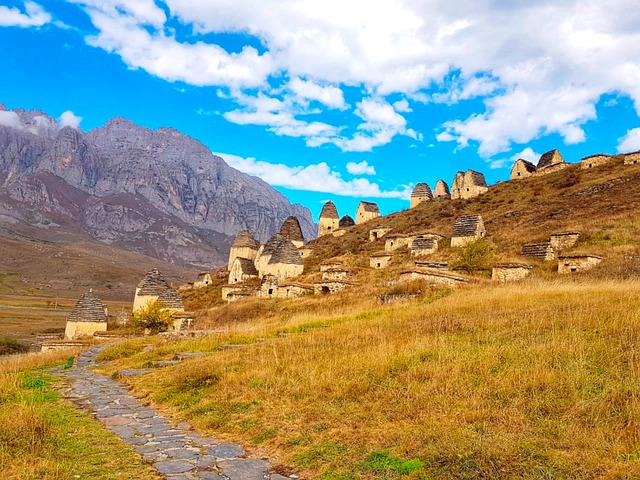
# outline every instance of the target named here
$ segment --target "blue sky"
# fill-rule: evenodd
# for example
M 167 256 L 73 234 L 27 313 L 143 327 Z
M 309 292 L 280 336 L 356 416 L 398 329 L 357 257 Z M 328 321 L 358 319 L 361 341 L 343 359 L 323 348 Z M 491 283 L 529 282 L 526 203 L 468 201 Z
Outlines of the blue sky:
M 433 186 L 440 177 L 450 184 L 457 170 L 475 169 L 484 173 L 489 183 L 507 179 L 512 162 L 520 156 L 536 162 L 540 154 L 557 147 L 569 162 L 597 152 L 640 150 L 640 4 L 636 1 L 499 2 L 492 0 L 266 0 L 257 3 L 235 0 L 1 0 L 0 5 L 0 101 L 10 108 L 40 109 L 62 122 L 88 131 L 119 115 L 152 129 L 168 125 L 198 139 L 236 168 L 265 179 L 292 200 L 308 206 L 316 218 L 323 202 L 332 198 L 341 214 L 353 214 L 360 199 L 376 201 L 384 214 L 408 207 L 409 189 L 419 181 Z

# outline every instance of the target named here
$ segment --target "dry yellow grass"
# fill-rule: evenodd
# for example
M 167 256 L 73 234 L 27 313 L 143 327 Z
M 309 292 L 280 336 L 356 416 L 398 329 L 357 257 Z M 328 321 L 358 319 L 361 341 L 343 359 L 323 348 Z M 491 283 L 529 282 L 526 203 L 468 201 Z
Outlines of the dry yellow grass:
M 412 302 L 381 308 L 368 303 L 340 302 L 337 315 L 318 307 L 317 312 L 229 325 L 227 334 L 186 343 L 164 344 L 156 355 L 187 349 L 213 350 L 222 343 L 271 335 L 270 339 L 239 349 L 227 349 L 133 380 L 136 392 L 158 404 L 166 412 L 188 420 L 204 431 L 247 443 L 314 478 L 393 478 L 408 473 L 379 458 L 414 459 L 423 467 L 409 470 L 414 478 L 640 478 L 640 356 L 640 281 L 592 281 L 584 277 L 552 281 L 532 280 L 517 285 L 467 288 L 435 301 Z M 284 338 L 273 338 L 273 332 L 324 323 L 331 326 Z M 146 351 L 117 364 L 139 365 L 154 356 Z

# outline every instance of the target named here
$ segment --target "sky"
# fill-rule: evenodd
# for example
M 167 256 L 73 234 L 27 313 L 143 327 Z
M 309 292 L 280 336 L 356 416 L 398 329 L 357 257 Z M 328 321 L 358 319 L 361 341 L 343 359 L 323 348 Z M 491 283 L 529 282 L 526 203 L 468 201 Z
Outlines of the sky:
M 456 172 L 471 169 L 483 172 L 489 184 L 508 179 L 511 166 L 518 157 L 537 162 L 541 154 L 557 147 L 569 163 L 591 154 L 640 151 L 640 3 L 636 0 L 527 1 L 521 0 L 79 0 L 0 0 L 0 101 L 8 108 L 39 109 L 67 125 L 87 131 L 105 124 L 109 119 L 120 115 L 148 128 L 173 127 L 199 140 L 235 168 L 265 180 L 289 198 L 310 208 L 316 220 L 324 201 L 333 200 L 341 214 L 353 215 L 360 200 L 377 201 L 384 215 L 408 207 L 411 188 L 420 181 L 433 187 L 439 178 L 450 184 Z

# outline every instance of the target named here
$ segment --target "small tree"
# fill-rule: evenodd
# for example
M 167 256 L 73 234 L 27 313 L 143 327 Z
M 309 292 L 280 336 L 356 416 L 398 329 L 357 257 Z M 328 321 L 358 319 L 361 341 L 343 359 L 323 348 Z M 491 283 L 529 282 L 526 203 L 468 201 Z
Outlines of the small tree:
M 488 270 L 488 260 L 491 247 L 484 239 L 479 239 L 465 245 L 465 246 L 459 249 L 458 256 L 458 260 L 455 264 L 456 268 L 470 273 Z
M 153 333 L 163 332 L 168 330 L 172 322 L 172 318 L 170 310 L 168 310 L 166 305 L 161 302 L 155 301 L 150 303 L 145 307 L 136 311 L 133 315 L 132 323 L 135 327 L 147 329 Z

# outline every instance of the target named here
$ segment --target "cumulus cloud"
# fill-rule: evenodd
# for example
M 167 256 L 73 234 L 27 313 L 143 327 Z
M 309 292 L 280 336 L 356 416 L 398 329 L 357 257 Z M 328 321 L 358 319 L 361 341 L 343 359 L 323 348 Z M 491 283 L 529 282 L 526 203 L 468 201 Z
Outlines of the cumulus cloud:
M 75 115 L 71 110 L 67 110 L 58 117 L 58 122 L 61 127 L 70 127 L 78 130 L 80 124 L 83 118 Z
M 623 137 L 618 140 L 619 142 L 617 149 L 618 153 L 627 153 L 631 152 L 640 151 L 640 128 L 633 128 L 628 131 Z
M 11 127 L 11 128 L 20 129 L 23 127 L 22 123 L 19 117 L 15 112 L 9 111 L 0 111 L 0 126 Z
M 490 161 L 490 168 L 495 169 L 507 167 L 511 167 L 515 161 L 519 159 L 523 159 L 535 164 L 536 164 L 541 156 L 541 154 L 537 153 L 532 148 L 528 147 L 520 152 L 515 154 L 508 158 L 498 159 Z
M 298 190 L 302 190 L 329 193 L 342 196 L 373 198 L 397 198 L 409 200 L 410 196 L 410 189 L 405 186 L 389 191 L 382 190 L 379 185 L 363 178 L 357 178 L 347 181 L 341 178 L 339 173 L 332 170 L 325 162 L 304 166 L 289 167 L 283 164 L 276 164 L 258 160 L 254 158 L 245 158 L 231 154 L 215 153 L 226 161 L 230 166 L 250 175 L 256 176 L 272 185 Z
M 369 165 L 367 161 L 363 160 L 364 161 L 358 163 L 354 162 L 348 162 L 346 165 L 347 172 L 353 175 L 374 175 L 376 174 L 374 166 Z
M 611 92 L 631 98 L 640 114 L 640 11 L 635 0 L 582 0 L 523 2 L 480 2 L 473 0 L 388 0 L 379 3 L 365 0 L 326 0 L 320 3 L 303 0 L 264 0 L 258 3 L 233 0 L 135 0 L 71 0 L 85 8 L 98 32 L 86 41 L 120 56 L 130 68 L 140 68 L 165 80 L 207 85 L 255 89 L 250 93 L 274 96 L 273 85 L 291 79 L 283 88 L 299 102 L 317 102 L 323 109 L 345 109 L 363 121 L 352 136 L 341 135 L 342 126 L 299 119 L 303 113 L 290 108 L 269 120 L 248 109 L 228 115 L 229 120 L 257 121 L 280 134 L 304 137 L 310 146 L 332 143 L 347 151 L 364 151 L 388 143 L 398 135 L 420 136 L 406 125 L 394 128 L 376 126 L 363 117 L 370 101 L 389 103 L 391 94 L 401 94 L 408 99 L 388 106 L 397 114 L 411 111 L 410 101 L 455 103 L 477 98 L 480 107 L 468 116 L 450 119 L 437 130 L 438 140 L 454 142 L 461 148 L 472 145 L 487 159 L 544 135 L 558 134 L 569 144 L 585 141 L 584 124 L 596 118 L 595 105 L 602 96 Z M 264 46 L 261 52 L 248 45 L 238 53 L 229 53 L 203 34 L 235 34 Z M 175 20 L 195 34 L 185 40 L 176 38 L 171 32 Z M 345 103 L 344 88 L 361 92 L 350 107 Z M 555 25 L 541 33 L 540 25 L 548 25 L 551 18 Z M 329 134 L 305 135 L 319 129 Z
M 12 8 L 4 6 L 0 6 L 0 26 L 35 27 L 42 26 L 52 21 L 51 15 L 44 10 L 41 6 L 34 2 L 26 1 L 24 4 L 24 12 L 15 7 Z

